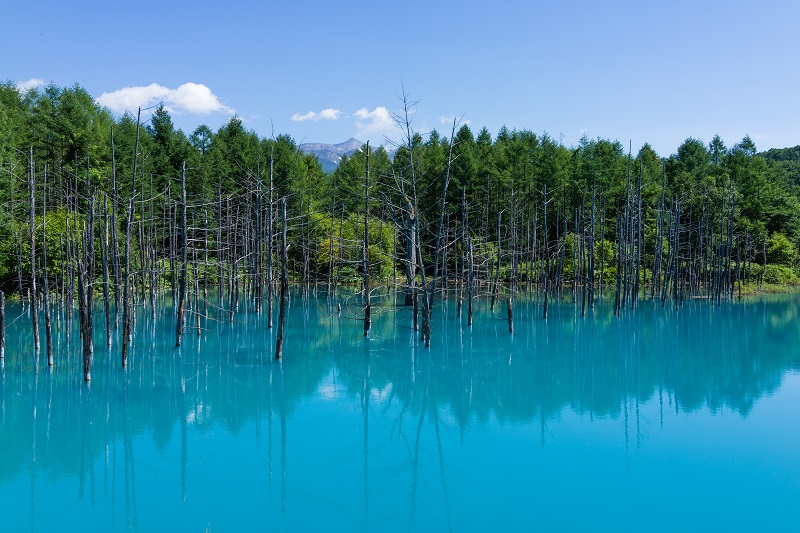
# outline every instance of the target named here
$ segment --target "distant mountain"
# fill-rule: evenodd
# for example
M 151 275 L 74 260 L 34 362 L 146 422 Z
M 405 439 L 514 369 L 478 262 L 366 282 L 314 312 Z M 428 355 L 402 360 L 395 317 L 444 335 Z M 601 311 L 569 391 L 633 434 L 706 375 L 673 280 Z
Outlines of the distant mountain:
M 299 144 L 299 148 L 303 153 L 316 155 L 322 167 L 325 172 L 333 172 L 338 166 L 341 161 L 343 155 L 351 155 L 364 144 L 360 141 L 354 138 L 338 144 L 310 143 Z

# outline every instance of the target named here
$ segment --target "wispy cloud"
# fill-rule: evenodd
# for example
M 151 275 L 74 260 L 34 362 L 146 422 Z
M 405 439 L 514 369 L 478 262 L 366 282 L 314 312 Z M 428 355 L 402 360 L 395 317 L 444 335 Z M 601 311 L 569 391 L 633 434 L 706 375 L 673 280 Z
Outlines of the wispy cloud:
M 168 111 L 179 114 L 183 112 L 187 113 L 204 115 L 214 112 L 220 112 L 233 115 L 235 111 L 221 102 L 219 98 L 207 86 L 190 82 L 181 85 L 174 90 L 155 83 L 145 86 L 126 87 L 109 93 L 104 93 L 96 99 L 98 103 L 116 112 L 131 111 L 138 107 L 148 107 L 163 102 Z
M 32 78 L 25 81 L 20 81 L 16 82 L 16 86 L 18 90 L 22 93 L 24 93 L 31 89 L 40 87 L 45 85 L 44 80 L 39 78 Z
M 356 120 L 357 138 L 364 140 L 390 138 L 388 139 L 396 140 L 400 138 L 402 133 L 388 109 L 384 106 L 380 106 L 371 111 L 366 108 L 362 108 L 353 113 Z
M 466 120 L 461 117 L 454 115 L 447 116 L 439 116 L 439 123 L 452 126 L 454 119 L 456 122 L 456 124 L 462 126 L 471 124 L 471 120 Z
M 291 116 L 291 120 L 295 122 L 314 121 L 314 122 L 322 120 L 337 120 L 343 116 L 340 109 L 327 108 L 317 113 L 312 111 L 302 114 L 296 113 Z

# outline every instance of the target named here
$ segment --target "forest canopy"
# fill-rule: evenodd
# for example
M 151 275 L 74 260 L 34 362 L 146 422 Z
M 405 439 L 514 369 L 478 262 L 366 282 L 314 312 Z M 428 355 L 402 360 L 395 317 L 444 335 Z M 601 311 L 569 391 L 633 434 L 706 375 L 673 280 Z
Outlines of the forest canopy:
M 215 228 L 252 218 L 248 211 L 262 199 L 269 185 L 272 199 L 287 198 L 290 218 L 301 221 L 288 237 L 302 245 L 292 247 L 292 273 L 307 279 L 332 267 L 326 251 L 339 231 L 338 239 L 360 240 L 358 221 L 365 211 L 379 225 L 370 253 L 370 266 L 383 278 L 392 271 L 392 246 L 400 249 L 390 228 L 401 228 L 402 208 L 413 183 L 422 251 L 430 263 L 440 215 L 453 241 L 457 235 L 456 225 L 467 223 L 478 244 L 486 250 L 506 249 L 508 262 L 534 260 L 537 242 L 553 257 L 561 252 L 569 269 L 567 236 L 588 231 L 584 222 L 590 211 L 598 217 L 592 240 L 619 241 L 620 218 L 634 197 L 641 207 L 641 261 L 656 263 L 654 254 L 667 252 L 656 240 L 666 237 L 663 214 L 679 204 L 681 217 L 685 217 L 686 247 L 700 245 L 705 237 L 725 246 L 728 257 L 737 248 L 756 265 L 770 263 L 791 269 L 797 267 L 800 238 L 800 146 L 759 153 L 749 135 L 728 146 L 718 135 L 708 141 L 689 137 L 667 157 L 645 144 L 634 151 L 617 140 L 583 137 L 576 146 L 566 146 L 545 133 L 501 128 L 494 136 L 485 127 L 475 132 L 466 124 L 454 129 L 449 138 L 435 130 L 423 135 L 409 129 L 409 137 L 390 154 L 385 148 L 369 149 L 371 177 L 365 203 L 364 181 L 367 152 L 364 148 L 345 158 L 333 173 L 325 173 L 315 156 L 304 154 L 287 134 L 265 138 L 246 128 L 236 115 L 215 132 L 203 124 L 188 134 L 176 128 L 163 104 L 138 128 L 136 115 L 116 116 L 98 104 L 82 87 L 48 87 L 20 92 L 12 82 L 0 83 L 0 279 L 5 289 L 31 267 L 22 260 L 28 253 L 29 178 L 34 175 L 34 202 L 52 212 L 52 228 L 65 226 L 66 213 L 85 216 L 93 199 L 101 196 L 122 210 L 134 190 L 136 219 L 144 229 L 134 233 L 135 247 L 168 239 L 168 228 L 160 223 L 179 201 L 183 165 L 194 225 L 204 227 L 213 241 Z M 64 248 L 50 234 L 48 260 L 57 268 Z M 356 276 L 358 262 L 354 259 L 344 268 Z M 549 220 L 543 221 L 543 204 L 548 203 Z M 350 253 L 337 246 L 342 257 Z M 125 229 L 121 218 L 116 231 Z

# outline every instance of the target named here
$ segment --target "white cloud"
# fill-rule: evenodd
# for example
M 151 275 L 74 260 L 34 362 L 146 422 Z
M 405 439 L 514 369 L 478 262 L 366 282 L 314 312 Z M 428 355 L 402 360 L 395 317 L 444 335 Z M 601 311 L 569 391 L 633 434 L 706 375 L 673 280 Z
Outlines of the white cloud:
M 445 125 L 452 126 L 454 120 L 456 120 L 457 127 L 471 124 L 471 120 L 465 120 L 460 117 L 453 115 L 447 116 L 440 116 L 439 119 L 440 123 Z
M 31 89 L 40 87 L 45 85 L 44 80 L 37 78 L 32 78 L 25 81 L 20 81 L 15 84 L 20 93 L 24 93 Z
M 366 108 L 362 108 L 353 113 L 356 120 L 355 124 L 357 129 L 356 137 L 362 140 L 376 140 L 386 138 L 396 141 L 402 136 L 402 132 L 389 111 L 386 107 L 380 106 L 371 111 Z
M 223 104 L 220 100 L 206 85 L 188 82 L 175 89 L 171 89 L 155 83 L 145 86 L 127 87 L 108 93 L 104 93 L 96 99 L 99 104 L 109 108 L 116 112 L 132 111 L 138 107 L 150 107 L 162 101 L 169 111 L 177 114 L 184 112 L 195 114 L 208 114 L 214 112 L 220 112 L 228 114 L 234 114 L 235 110 Z
M 317 113 L 310 111 L 304 114 L 295 113 L 291 116 L 291 120 L 295 122 L 329 120 L 337 120 L 342 117 L 342 111 L 337 109 L 328 108 Z

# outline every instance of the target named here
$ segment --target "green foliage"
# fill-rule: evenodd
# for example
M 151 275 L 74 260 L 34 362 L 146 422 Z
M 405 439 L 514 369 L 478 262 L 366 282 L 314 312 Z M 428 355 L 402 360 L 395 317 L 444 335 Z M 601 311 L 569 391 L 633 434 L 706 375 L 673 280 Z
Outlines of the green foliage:
M 751 267 L 751 276 L 756 279 L 760 278 L 763 283 L 770 284 L 795 285 L 800 284 L 800 278 L 795 270 L 784 265 L 768 264 L 765 266 L 754 264 Z
M 798 250 L 784 234 L 780 233 L 774 233 L 769 239 L 767 247 L 767 261 L 772 264 L 790 267 L 796 264 L 798 256 Z
M 362 263 L 364 228 L 363 216 L 351 215 L 345 218 L 332 218 L 328 215 L 312 214 L 311 222 L 314 229 L 312 234 L 317 252 L 316 261 L 320 272 L 326 275 L 330 273 L 330 259 L 333 254 L 333 266 L 342 282 L 359 282 L 363 276 Z M 395 252 L 394 248 L 395 238 L 395 231 L 393 226 L 370 216 L 369 221 L 369 237 L 368 260 L 371 280 L 381 281 L 390 279 L 393 273 Z
M 61 276 L 65 262 L 64 257 L 64 248 L 69 235 L 74 242 L 79 242 L 81 231 L 86 221 L 85 215 L 72 216 L 67 214 L 63 209 L 53 213 L 48 213 L 46 219 L 46 244 L 49 276 Z M 30 276 L 30 238 L 29 225 L 27 221 L 16 220 L 2 226 L 3 231 L 0 236 L 0 279 L 16 274 L 18 259 L 24 276 Z M 35 216 L 35 242 L 37 257 L 41 254 L 43 234 L 45 230 L 41 216 Z

